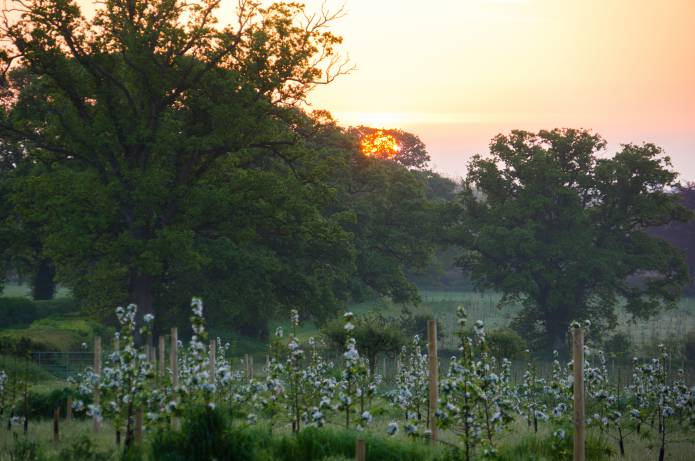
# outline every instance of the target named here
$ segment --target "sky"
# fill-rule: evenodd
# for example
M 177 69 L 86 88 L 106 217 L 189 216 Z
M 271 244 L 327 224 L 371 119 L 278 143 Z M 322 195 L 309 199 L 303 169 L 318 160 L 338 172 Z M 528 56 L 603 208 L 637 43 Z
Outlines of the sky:
M 332 29 L 344 37 L 343 52 L 347 53 L 358 69 L 330 85 L 316 89 L 309 99 L 314 108 L 330 110 L 342 124 L 404 129 L 419 135 L 428 147 L 435 170 L 455 178 L 465 174 L 468 159 L 475 153 L 485 154 L 491 137 L 517 128 L 531 130 L 560 127 L 588 128 L 601 134 L 609 143 L 609 153 L 615 152 L 621 143 L 653 142 L 666 150 L 682 180 L 695 181 L 695 0 L 427 0 L 348 0 L 344 3 L 327 0 L 329 9 L 345 5 L 346 14 Z M 309 9 L 319 7 L 320 1 L 306 1 Z
M 609 143 L 607 155 L 616 151 L 622 143 L 652 142 L 664 148 L 683 180 L 695 181 L 695 0 L 304 0 L 309 10 L 318 10 L 323 2 L 332 11 L 344 7 L 346 15 L 333 24 L 333 31 L 345 37 L 341 51 L 348 56 L 357 69 L 329 85 L 317 88 L 308 99 L 313 108 L 330 110 L 341 124 L 403 129 L 418 134 L 428 147 L 434 169 L 453 178 L 463 176 L 471 154 L 484 154 L 492 136 L 515 129 L 535 130 L 562 127 L 585 128 L 600 133 Z M 220 24 L 232 19 L 235 0 L 221 0 Z M 90 10 L 90 0 L 79 0 L 80 5 Z

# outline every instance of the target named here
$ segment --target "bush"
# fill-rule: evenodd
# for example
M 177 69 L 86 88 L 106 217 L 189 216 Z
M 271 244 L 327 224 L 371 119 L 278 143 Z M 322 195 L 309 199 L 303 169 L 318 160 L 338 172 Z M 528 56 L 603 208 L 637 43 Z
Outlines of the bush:
M 397 354 L 406 343 L 406 338 L 397 324 L 391 319 L 378 314 L 371 313 L 366 315 L 357 317 L 352 322 L 355 327 L 351 334 L 357 342 L 360 354 L 369 359 L 370 370 L 374 374 L 377 354 Z M 326 324 L 321 331 L 330 346 L 336 350 L 344 350 L 347 338 L 344 319 L 340 318 Z
M 38 318 L 38 311 L 35 303 L 31 299 L 16 297 L 10 298 L 0 298 L 0 328 L 7 328 L 13 326 L 21 326 L 28 325 Z
M 37 314 L 38 318 L 42 318 L 57 314 L 60 315 L 75 313 L 79 312 L 79 308 L 77 302 L 72 298 L 58 298 L 56 299 L 33 301 L 37 309 Z
M 172 461 L 176 460 L 203 461 L 214 459 L 221 461 L 244 461 L 253 459 L 253 446 L 243 438 L 229 432 L 228 417 L 221 411 L 204 407 L 187 414 L 180 431 L 163 430 L 154 435 L 150 448 L 150 456 L 153 461 Z
M 88 405 L 92 401 L 86 401 L 85 398 L 78 395 L 77 391 L 69 388 L 62 388 L 49 391 L 40 392 L 30 391 L 28 395 L 28 410 L 30 418 L 52 418 L 54 409 L 59 408 L 62 416 L 66 415 L 67 401 L 69 396 L 73 396 L 73 401 L 81 399 Z M 75 414 L 75 417 L 83 417 L 83 415 Z
M 528 347 L 526 341 L 518 334 L 514 331 L 508 328 L 493 330 L 487 333 L 486 338 L 492 355 L 499 360 L 506 358 L 510 360 L 518 359 L 523 357 Z
M 603 348 L 608 357 L 613 357 L 620 360 L 630 359 L 631 352 L 633 348 L 632 342 L 627 334 L 622 332 L 618 332 L 605 341 Z

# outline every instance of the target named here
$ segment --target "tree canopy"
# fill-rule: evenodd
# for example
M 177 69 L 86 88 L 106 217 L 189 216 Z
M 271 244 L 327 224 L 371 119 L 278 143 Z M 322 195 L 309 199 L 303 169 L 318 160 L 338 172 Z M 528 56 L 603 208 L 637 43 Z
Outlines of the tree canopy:
M 671 170 L 669 161 L 655 145 L 624 145 L 611 159 L 598 156 L 606 143 L 599 135 L 583 130 L 557 129 L 535 133 L 517 131 L 495 137 L 491 142 L 489 156 L 474 156 L 457 205 L 452 233 L 453 241 L 467 249 L 459 261 L 479 288 L 493 288 L 504 292 L 503 302 L 520 301 L 524 307 L 514 323 L 519 332 L 555 347 L 561 342 L 571 321 L 585 319 L 593 321 L 595 330 L 616 325 L 615 307 L 621 303 L 632 316 L 646 317 L 675 301 L 688 277 L 682 254 L 666 242 L 647 233 L 649 227 L 688 220 L 690 214 L 671 190 L 676 184 L 676 173 Z
M 29 167 L 11 187 L 12 214 L 40 242 L 39 252 L 55 267 L 57 280 L 66 285 L 93 315 L 108 319 L 115 304 L 135 302 L 141 314 L 154 313 L 161 325 L 170 324 L 183 310 L 192 295 L 204 296 L 213 313 L 254 334 L 264 332 L 266 319 L 280 307 L 291 307 L 322 320 L 361 286 L 403 300 L 416 299 L 415 289 L 404 277 L 404 264 L 424 264 L 429 254 L 424 216 L 430 209 L 423 182 L 400 164 L 362 157 L 356 139 L 323 112 L 305 113 L 302 103 L 313 86 L 329 83 L 349 69 L 336 50 L 341 41 L 328 27 L 341 14 L 323 10 L 313 15 L 296 3 L 278 3 L 265 7 L 252 0 L 240 0 L 231 23 L 219 24 L 215 15 L 219 1 L 186 2 L 175 0 L 136 1 L 112 0 L 98 4 L 94 17 L 85 17 L 74 0 L 38 0 L 21 3 L 20 19 L 3 23 L 7 43 L 0 53 L 2 68 L 0 131 L 3 146 L 21 146 L 20 156 Z M 396 209 L 399 202 L 410 203 L 410 209 Z

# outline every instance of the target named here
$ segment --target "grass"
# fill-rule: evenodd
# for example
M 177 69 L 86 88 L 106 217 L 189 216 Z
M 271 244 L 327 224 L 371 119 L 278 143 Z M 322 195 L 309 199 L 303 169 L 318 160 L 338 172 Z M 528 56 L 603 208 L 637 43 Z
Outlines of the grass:
M 269 461 L 291 461 L 353 459 L 352 452 L 357 434 L 352 431 L 346 431 L 337 426 L 303 432 L 297 437 L 293 436 L 288 427 L 276 427 L 271 438 L 266 427 L 261 424 L 243 431 L 251 443 L 258 443 L 276 453 Z M 90 438 L 95 451 L 111 455 L 107 459 L 115 459 L 118 448 L 115 442 L 115 432 L 108 422 L 104 420 L 100 431 L 94 433 L 91 420 L 60 421 L 60 441 L 53 443 L 53 428 L 51 420 L 31 420 L 26 439 L 39 444 L 43 453 L 53 459 L 60 459 L 61 450 L 69 449 L 78 440 L 86 435 Z M 360 434 L 367 439 L 368 459 L 431 459 L 431 455 L 442 454 L 440 450 L 431 450 L 424 442 L 413 440 L 400 433 L 391 439 L 384 435 L 390 416 L 386 415 L 374 421 L 367 432 Z M 518 420 L 498 438 L 499 461 L 549 461 L 554 459 L 549 449 L 548 439 L 550 432 L 549 428 L 541 427 L 538 434 L 533 434 L 522 420 Z M 595 431 L 589 431 L 588 459 L 595 460 L 608 458 L 598 451 L 598 447 L 608 445 L 613 454 L 611 459 L 622 459 L 626 461 L 640 461 L 658 458 L 658 447 L 647 441 L 634 436 L 626 440 L 626 458 L 619 458 L 616 443 Z M 680 442 L 668 444 L 666 459 L 674 461 L 689 461 L 695 448 L 695 439 L 689 434 L 674 434 L 674 439 Z M 7 453 L 14 443 L 14 437 L 24 438 L 21 427 L 15 425 L 11 431 L 0 429 L 0 461 L 9 460 Z M 449 444 L 457 444 L 457 439 L 452 433 L 442 431 L 443 441 Z M 151 437 L 146 433 L 145 437 L 146 443 Z
M 31 297 L 31 287 L 27 284 L 17 284 L 9 283 L 4 286 L 4 290 L 0 294 L 0 296 L 5 297 Z M 67 298 L 71 296 L 71 291 L 67 288 L 59 286 L 56 291 L 55 298 Z
M 26 328 L 7 329 L 0 331 L 0 337 L 7 337 L 15 339 L 26 338 L 35 343 L 43 345 L 47 350 L 64 351 L 70 351 L 79 350 L 82 342 L 90 342 L 96 331 L 100 330 L 100 325 L 95 322 L 87 320 L 71 315 L 67 316 L 53 316 L 35 321 Z

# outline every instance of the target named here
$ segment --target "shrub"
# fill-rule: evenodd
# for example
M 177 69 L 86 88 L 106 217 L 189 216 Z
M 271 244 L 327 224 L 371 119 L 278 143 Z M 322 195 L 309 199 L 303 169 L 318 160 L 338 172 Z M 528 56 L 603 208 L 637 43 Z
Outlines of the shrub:
M 622 332 L 617 332 L 607 340 L 604 342 L 604 351 L 608 357 L 613 357 L 620 360 L 631 359 L 630 355 L 633 348 L 632 342 L 627 334 Z
M 526 341 L 518 334 L 514 331 L 508 328 L 493 330 L 487 333 L 486 338 L 487 343 L 493 356 L 499 360 L 506 358 L 510 360 L 518 359 L 523 357 L 526 349 L 528 348 Z
M 248 443 L 246 438 L 239 436 L 238 432 L 233 434 L 227 430 L 230 426 L 228 419 L 222 411 L 203 407 L 194 410 L 187 415 L 180 431 L 165 430 L 155 433 L 150 448 L 150 456 L 153 461 L 171 461 L 175 460 L 200 461 L 215 459 L 219 461 L 244 461 L 253 459 L 253 444 Z
M 41 392 L 30 391 L 28 395 L 28 409 L 30 418 L 52 418 L 54 408 L 60 408 L 61 415 L 65 415 L 68 397 L 72 396 L 74 401 L 81 400 L 90 405 L 91 401 L 87 401 L 74 390 L 69 388 L 64 388 Z M 82 417 L 82 414 L 76 414 L 75 417 Z
M 0 328 L 7 328 L 13 326 L 19 326 L 28 325 L 38 318 L 38 311 L 35 303 L 30 299 L 18 297 L 13 297 L 9 298 L 0 298 Z
M 79 312 L 79 308 L 77 302 L 72 298 L 57 298 L 55 299 L 34 301 L 37 311 L 37 317 L 42 318 L 57 314 L 60 315 L 75 313 Z
M 406 342 L 405 336 L 399 327 L 393 320 L 378 314 L 370 314 L 357 318 L 353 322 L 355 327 L 351 334 L 356 340 L 361 353 L 369 359 L 370 370 L 374 375 L 377 355 L 384 353 L 397 354 Z M 322 328 L 322 333 L 331 347 L 338 350 L 343 350 L 348 339 L 343 318 L 330 322 Z

